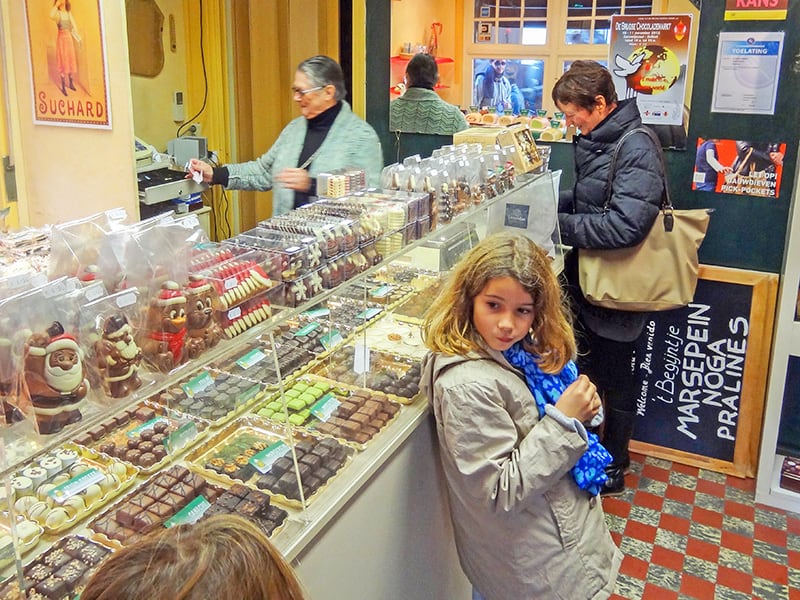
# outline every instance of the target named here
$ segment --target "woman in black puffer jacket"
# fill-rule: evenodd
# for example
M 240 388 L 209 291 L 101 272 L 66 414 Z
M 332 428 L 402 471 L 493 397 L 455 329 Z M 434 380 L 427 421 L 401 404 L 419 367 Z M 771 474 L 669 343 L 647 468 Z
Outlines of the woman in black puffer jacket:
M 651 228 L 659 211 L 664 185 L 659 148 L 644 132 L 629 136 L 618 151 L 607 211 L 603 209 L 608 195 L 609 170 L 612 154 L 620 139 L 627 131 L 643 126 L 635 99 L 618 100 L 611 74 L 603 67 L 594 61 L 575 61 L 553 88 L 552 97 L 559 109 L 564 112 L 567 124 L 575 125 L 581 132 L 574 141 L 576 180 L 573 190 L 561 192 L 559 200 L 559 226 L 563 243 L 574 248 L 611 249 L 633 246 L 642 241 Z M 594 306 L 585 301 L 578 284 L 577 252 L 571 252 L 567 259 L 565 272 L 576 315 L 575 327 L 581 347 L 578 362 L 579 370 L 588 375 L 601 392 L 606 408 L 603 443 L 613 457 L 603 495 L 614 495 L 624 491 L 624 473 L 629 465 L 628 444 L 633 431 L 637 390 L 635 343 L 647 319 L 647 313 L 612 310 Z

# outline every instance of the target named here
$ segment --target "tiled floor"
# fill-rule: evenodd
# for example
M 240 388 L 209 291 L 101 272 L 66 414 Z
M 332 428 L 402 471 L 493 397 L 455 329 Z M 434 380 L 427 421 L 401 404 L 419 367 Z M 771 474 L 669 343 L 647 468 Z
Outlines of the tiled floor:
M 626 477 L 626 491 L 621 497 L 603 499 L 607 520 L 613 536 L 625 555 L 613 600 L 749 600 L 753 598 L 768 600 L 800 600 L 800 515 L 754 503 L 755 482 L 655 458 L 633 455 L 631 471 Z

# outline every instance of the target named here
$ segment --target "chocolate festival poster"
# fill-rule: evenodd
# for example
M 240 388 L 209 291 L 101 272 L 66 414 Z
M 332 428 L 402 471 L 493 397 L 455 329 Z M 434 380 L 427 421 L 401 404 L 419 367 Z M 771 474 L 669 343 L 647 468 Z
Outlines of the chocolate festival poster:
M 609 46 L 609 66 L 619 98 L 636 98 L 643 123 L 657 125 L 683 125 L 685 97 L 690 43 L 692 32 L 692 14 L 668 15 L 612 16 Z
M 101 0 L 25 0 L 26 20 L 30 58 L 34 116 L 34 124 L 111 129 L 111 122 Z

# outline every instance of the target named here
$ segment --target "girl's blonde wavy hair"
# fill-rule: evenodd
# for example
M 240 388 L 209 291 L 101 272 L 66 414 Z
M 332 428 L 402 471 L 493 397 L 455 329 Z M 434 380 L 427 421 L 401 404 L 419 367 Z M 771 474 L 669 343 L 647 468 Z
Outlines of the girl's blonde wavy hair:
M 462 355 L 473 351 L 480 352 L 484 344 L 472 321 L 474 300 L 492 278 L 510 277 L 519 282 L 532 298 L 534 318 L 529 338 L 525 340 L 526 349 L 538 357 L 540 369 L 549 373 L 558 373 L 576 354 L 576 343 L 564 296 L 547 254 L 536 244 L 525 236 L 506 232 L 500 232 L 487 237 L 468 252 L 454 268 L 438 297 L 427 311 L 422 329 L 423 340 L 431 351 L 454 355 Z

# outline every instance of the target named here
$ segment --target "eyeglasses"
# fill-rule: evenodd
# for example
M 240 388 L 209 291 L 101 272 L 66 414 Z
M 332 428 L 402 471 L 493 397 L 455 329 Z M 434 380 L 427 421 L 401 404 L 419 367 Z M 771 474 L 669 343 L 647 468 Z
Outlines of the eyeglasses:
M 493 61 L 495 65 L 501 66 L 505 66 L 507 64 L 505 60 L 499 60 L 497 61 Z
M 325 86 L 318 86 L 308 89 L 304 90 L 294 87 L 291 88 L 293 96 L 298 96 L 296 95 L 304 96 L 312 92 L 322 90 Z

